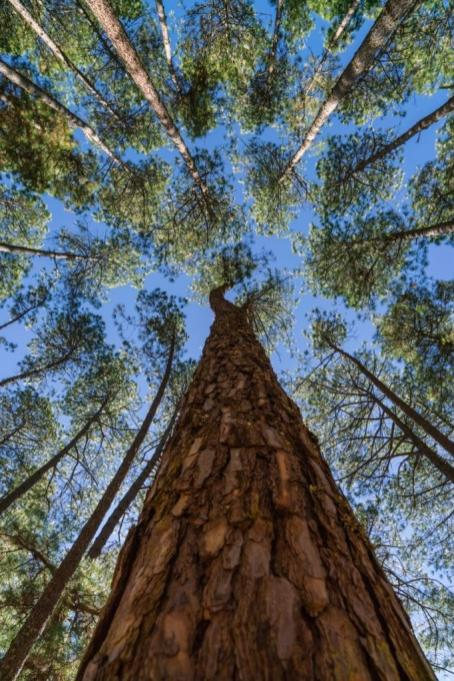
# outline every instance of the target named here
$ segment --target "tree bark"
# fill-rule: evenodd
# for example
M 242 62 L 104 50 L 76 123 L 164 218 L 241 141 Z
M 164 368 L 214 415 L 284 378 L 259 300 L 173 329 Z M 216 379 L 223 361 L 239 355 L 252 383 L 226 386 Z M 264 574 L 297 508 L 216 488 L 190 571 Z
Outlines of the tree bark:
M 150 460 L 143 468 L 140 474 L 133 482 L 127 491 L 117 505 L 103 526 L 92 545 L 88 553 L 89 559 L 95 559 L 99 557 L 105 545 L 123 516 L 132 503 L 143 486 L 150 477 L 154 469 L 158 466 L 161 455 L 172 430 L 177 414 L 176 409 L 153 455 Z
M 379 151 L 357 164 L 349 174 L 353 175 L 364 170 L 368 166 L 386 156 L 391 152 L 400 147 L 410 139 L 429 127 L 454 110 L 454 96 L 437 109 L 421 119 L 402 134 L 389 143 L 383 146 Z
M 33 647 L 44 631 L 47 624 L 65 589 L 81 562 L 87 549 L 97 532 L 132 464 L 147 434 L 162 398 L 170 376 L 174 353 L 175 343 L 175 338 L 170 348 L 165 371 L 158 390 L 143 422 L 117 471 L 104 492 L 95 509 L 81 530 L 77 538 L 61 563 L 58 567 L 8 649 L 0 664 L 0 680 L 5 681 L 16 681 Z
M 99 418 L 109 399 L 105 399 L 98 410 L 93 414 L 71 440 L 50 459 L 27 478 L 9 493 L 0 499 L 0 515 L 4 512 L 16 501 L 31 489 L 49 470 L 53 470 L 65 455 L 76 445 L 78 441 L 88 433 L 93 423 Z
M 76 77 L 84 86 L 117 121 L 121 121 L 118 115 L 109 103 L 97 89 L 88 77 L 82 72 L 53 40 L 37 21 L 33 17 L 24 5 L 18 0 L 8 0 L 25 22 L 39 37 L 57 59 L 74 73 Z
M 376 376 L 358 359 L 333 343 L 327 341 L 330 347 L 356 366 L 367 379 L 376 387 L 397 407 L 410 418 L 435 441 L 440 445 L 448 452 L 454 455 L 454 442 L 443 433 L 412 407 L 403 400 Z
M 378 51 L 386 45 L 403 19 L 421 0 L 388 0 L 382 11 L 355 54 L 338 79 L 326 100 L 322 104 L 315 118 L 309 128 L 300 146 L 283 170 L 280 180 L 282 181 L 296 166 L 307 151 L 323 126 L 344 97 L 351 89 L 357 79 L 369 70 Z
M 246 312 L 225 300 L 220 289 L 210 297 L 216 318 L 173 434 L 165 450 L 157 480 L 149 492 L 137 527 L 131 531 L 118 561 L 111 594 L 77 677 L 79 681 L 213 681 L 286 681 L 418 681 L 435 679 L 418 645 L 406 615 L 391 588 L 345 498 L 339 492 L 313 436 L 304 425 L 296 405 L 283 393 L 264 351 L 247 323 Z
M 118 19 L 107 0 L 91 0 L 89 4 L 90 9 L 107 35 L 125 68 L 127 73 L 139 89 L 154 111 L 169 137 L 181 155 L 196 185 L 200 190 L 205 201 L 209 206 L 209 190 L 200 175 L 193 158 L 187 146 L 152 81 L 141 62 L 139 55 L 130 41 L 121 23 Z
M 107 146 L 99 137 L 92 127 L 85 121 L 71 111 L 46 91 L 19 72 L 0 59 L 0 72 L 9 80 L 18 87 L 22 89 L 65 117 L 72 128 L 80 128 L 90 142 L 97 146 L 109 157 L 112 162 L 121 166 L 129 172 L 129 168 Z

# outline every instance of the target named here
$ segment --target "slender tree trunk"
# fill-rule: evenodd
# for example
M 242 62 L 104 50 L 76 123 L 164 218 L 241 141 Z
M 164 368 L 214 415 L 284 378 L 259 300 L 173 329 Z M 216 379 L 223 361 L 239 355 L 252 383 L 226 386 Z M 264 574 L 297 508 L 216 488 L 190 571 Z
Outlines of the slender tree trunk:
M 345 96 L 352 88 L 356 80 L 369 70 L 378 51 L 386 45 L 403 19 L 421 0 L 387 0 L 387 3 L 355 54 L 338 79 L 326 100 L 322 104 L 315 118 L 309 128 L 300 146 L 284 169 L 280 179 L 283 180 L 296 166 L 309 148 L 323 126 Z
M 194 160 L 187 146 L 152 81 L 141 62 L 139 55 L 130 41 L 124 29 L 107 0 L 91 0 L 89 4 L 90 9 L 107 35 L 125 68 L 127 73 L 139 89 L 154 111 L 169 137 L 183 158 L 192 178 L 209 206 L 209 191 L 198 171 Z
M 181 93 L 181 88 L 175 67 L 173 61 L 171 46 L 165 10 L 162 0 L 155 0 L 156 4 L 156 8 L 158 16 L 164 50 L 165 55 L 169 71 L 177 93 Z
M 64 363 L 69 360 L 73 353 L 74 352 L 70 352 L 65 354 L 61 357 L 54 361 L 42 366 L 27 370 L 9 377 L 0 380 L 0 388 L 12 383 L 29 378 L 38 376 L 48 370 L 56 368 Z
M 276 54 L 279 41 L 282 19 L 282 12 L 284 0 L 276 0 L 276 8 L 275 15 L 274 26 L 270 50 L 268 56 L 267 60 L 268 64 L 266 73 L 268 79 L 272 74 L 275 67 Z
M 454 455 L 454 443 L 436 427 L 432 425 L 429 421 L 402 399 L 376 376 L 371 372 L 367 368 L 361 361 L 341 348 L 328 341 L 330 347 L 356 366 L 367 379 L 376 387 L 397 407 L 410 418 L 435 441 L 440 445 L 448 452 Z
M 171 346 L 165 371 L 160 386 L 143 422 L 115 475 L 110 482 L 92 514 L 86 522 L 74 543 L 58 567 L 8 649 L 0 664 L 0 681 L 16 681 L 34 645 L 42 634 L 67 585 L 77 569 L 100 526 L 131 466 L 146 436 L 163 396 L 171 371 L 175 342 Z
M 416 228 L 392 233 L 387 236 L 387 240 L 411 240 L 421 238 L 439 238 L 454 233 L 454 220 L 450 220 L 443 222 L 434 224 L 424 228 Z
M 431 448 L 420 438 L 416 435 L 410 427 L 380 399 L 372 393 L 368 391 L 368 395 L 409 439 L 417 448 L 418 452 L 429 461 L 435 467 L 452 483 L 454 483 L 454 467 L 447 461 Z
M 421 119 L 402 134 L 389 143 L 385 145 L 378 151 L 358 164 L 351 172 L 351 175 L 363 171 L 364 169 L 378 160 L 384 158 L 391 152 L 400 147 L 410 139 L 434 124 L 454 110 L 454 96 L 437 109 Z
M 87 257 L 85 256 L 70 252 L 62 252 L 39 249 L 19 245 L 4 243 L 6 242 L 0 242 L 0 252 L 2 252 L 14 254 L 47 257 L 57 259 L 66 259 L 66 260 L 83 259 Z
M 349 8 L 322 54 L 309 84 L 302 93 L 304 97 L 308 96 L 315 86 L 317 78 L 321 71 L 323 65 L 326 61 L 331 51 L 340 39 L 346 30 L 360 3 L 360 0 L 353 0 Z
M 404 230 L 400 230 L 383 234 L 379 236 L 366 239 L 354 239 L 348 242 L 352 245 L 374 242 L 385 244 L 392 242 L 400 241 L 405 242 L 419 239 L 434 238 L 438 238 L 449 235 L 454 233 L 454 220 L 437 223 L 426 227 Z
M 74 73 L 76 77 L 84 86 L 117 121 L 121 121 L 118 115 L 109 103 L 97 89 L 91 81 L 70 59 L 33 17 L 24 5 L 18 0 L 9 0 L 10 3 L 25 22 L 39 37 L 57 59 Z
M 4 512 L 16 501 L 29 491 L 49 470 L 53 470 L 57 465 L 76 444 L 83 437 L 87 434 L 95 421 L 99 418 L 109 399 L 105 399 L 98 410 L 93 414 L 71 440 L 50 459 L 27 478 L 9 493 L 0 499 L 0 515 Z
M 13 545 L 28 552 L 48 570 L 52 574 L 56 571 L 56 567 L 42 550 L 28 540 L 24 539 L 18 535 L 13 535 L 2 533 Z M 81 600 L 80 595 L 76 592 L 74 592 L 65 599 L 65 606 L 77 613 L 78 612 L 83 612 L 95 616 L 99 616 L 99 609 L 86 602 Z
M 5 62 L 0 59 L 0 72 L 11 82 L 65 117 L 72 128 L 80 128 L 88 139 L 97 146 L 116 164 L 120 165 L 124 168 L 129 171 L 129 169 L 106 145 L 98 136 L 92 127 L 86 122 L 67 108 L 47 92 L 28 78 L 14 69 Z
M 210 296 L 216 318 L 174 432 L 166 448 L 156 482 L 148 494 L 138 526 L 129 535 L 118 562 L 110 596 L 77 677 L 79 681 L 196 681 L 285 681 L 429 681 L 435 678 L 422 654 L 403 608 L 394 594 L 345 498 L 340 494 L 314 438 L 303 423 L 296 405 L 285 395 L 247 321 L 245 311 L 224 300 L 220 289 Z
M 11 318 L 6 322 L 0 324 L 0 331 L 2 331 L 8 327 L 21 320 L 30 312 L 44 304 L 45 299 L 30 306 Z
M 177 414 L 177 409 L 176 409 L 151 459 L 143 468 L 141 472 L 131 485 L 110 515 L 92 545 L 88 553 L 89 559 L 95 559 L 99 557 L 105 545 L 123 516 L 135 499 L 137 495 L 158 464 L 163 450 L 172 430 Z

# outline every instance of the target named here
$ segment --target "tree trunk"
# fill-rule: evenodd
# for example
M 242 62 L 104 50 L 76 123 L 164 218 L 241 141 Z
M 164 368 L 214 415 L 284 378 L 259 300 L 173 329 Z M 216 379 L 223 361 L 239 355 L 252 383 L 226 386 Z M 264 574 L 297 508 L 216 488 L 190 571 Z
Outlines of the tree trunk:
M 129 172 L 129 168 L 114 154 L 98 136 L 92 127 L 82 119 L 71 111 L 46 91 L 19 72 L 0 59 L 0 72 L 11 82 L 65 117 L 72 128 L 80 128 L 85 135 L 91 142 L 97 146 L 116 164 L 120 165 Z
M 9 493 L 0 499 L 0 515 L 5 511 L 16 501 L 31 489 L 49 470 L 54 469 L 64 456 L 76 445 L 78 441 L 88 433 L 92 425 L 99 417 L 107 404 L 108 400 L 106 399 L 99 408 L 87 421 L 71 440 L 50 459 L 33 473 L 25 480 Z
M 181 95 L 181 88 L 175 67 L 173 61 L 171 46 L 165 10 L 162 0 L 155 0 L 156 4 L 156 8 L 158 16 L 164 50 L 165 55 L 169 71 L 177 93 Z
M 319 74 L 332 49 L 343 35 L 360 4 L 360 0 L 353 0 L 350 6 L 328 44 L 324 50 L 308 86 L 302 91 L 301 96 L 306 97 L 308 96 L 315 86 Z
M 175 344 L 174 340 L 171 346 L 165 371 L 156 395 L 139 430 L 136 435 L 116 473 L 110 482 L 92 514 L 81 530 L 76 540 L 55 572 L 11 644 L 8 650 L 0 663 L 0 681 L 16 681 L 33 647 L 44 631 L 46 626 L 66 588 L 81 562 L 87 549 L 97 532 L 132 464 L 146 436 L 163 396 L 171 371 Z
M 95 559 L 99 557 L 106 543 L 123 516 L 133 502 L 147 480 L 149 480 L 152 473 L 159 463 L 161 455 L 172 430 L 177 414 L 176 409 L 153 455 L 150 460 L 143 468 L 140 474 L 133 482 L 129 488 L 110 515 L 92 545 L 88 553 L 89 559 Z
M 366 391 L 368 395 L 379 407 L 409 439 L 415 446 L 419 454 L 424 457 L 448 480 L 454 484 L 454 467 L 434 450 L 430 447 L 420 438 L 416 435 L 410 427 L 381 400 L 374 394 L 370 391 Z
M 73 72 L 75 76 L 84 86 L 117 121 L 121 121 L 118 115 L 109 103 L 97 89 L 93 83 L 80 70 L 54 41 L 33 17 L 24 5 L 18 0 L 9 0 L 10 3 L 25 22 L 39 37 L 57 59 Z
M 335 351 L 354 364 L 369 381 L 376 387 L 397 407 L 417 424 L 428 435 L 448 452 L 454 455 L 454 442 L 443 433 L 412 407 L 402 399 L 376 376 L 371 372 L 367 368 L 361 361 L 341 348 L 328 341 L 329 346 Z
M 175 429 L 164 453 L 158 478 L 148 494 L 138 526 L 131 531 L 118 561 L 111 594 L 77 677 L 81 681 L 234 681 L 329 681 L 429 681 L 435 678 L 418 645 L 406 615 L 391 588 L 349 506 L 337 488 L 313 436 L 304 425 L 296 405 L 282 392 L 264 351 L 251 331 L 244 311 L 225 300 L 220 289 L 210 296 L 216 318 Z
M 38 376 L 48 370 L 53 369 L 63 364 L 71 358 L 73 351 L 65 354 L 61 357 L 47 364 L 40 367 L 33 368 L 0 380 L 0 388 L 17 381 Z
M 410 139 L 434 124 L 449 113 L 454 110 L 454 96 L 437 109 L 421 119 L 402 134 L 389 143 L 383 146 L 379 151 L 365 159 L 355 166 L 349 175 L 353 175 L 364 170 L 364 169 L 378 160 L 385 157 L 391 152 L 400 147 Z
M 323 126 L 344 97 L 352 88 L 356 80 L 362 75 L 368 71 L 372 64 L 378 51 L 386 45 L 403 19 L 421 0 L 388 0 L 382 11 L 353 57 L 339 77 L 327 99 L 322 104 L 316 116 L 305 135 L 301 145 L 283 170 L 280 180 L 282 181 L 296 166 L 309 148 Z
M 30 553 L 34 559 L 38 561 L 53 575 L 57 568 L 50 560 L 46 554 L 29 540 L 17 535 L 6 534 L 2 532 L 2 536 L 6 537 L 13 545 Z M 99 616 L 99 609 L 82 600 L 80 594 L 75 591 L 68 595 L 64 602 L 65 606 L 77 613 L 81 612 L 95 616 Z
M 348 242 L 351 245 L 363 244 L 373 242 L 386 245 L 390 242 L 400 241 L 405 242 L 411 241 L 419 239 L 440 238 L 454 233 L 454 220 L 447 221 L 433 224 L 426 227 L 421 227 L 410 229 L 406 229 L 382 234 L 376 237 L 372 237 L 365 239 L 353 239 Z
M 38 249 L 15 244 L 9 244 L 5 242 L 0 242 L 0 252 L 11 253 L 9 254 L 25 255 L 47 257 L 57 259 L 65 259 L 69 260 L 80 259 L 85 259 L 87 257 L 76 253 L 68 252 L 49 251 L 49 250 Z
M 127 73 L 139 89 L 154 111 L 169 137 L 181 155 L 195 183 L 200 190 L 207 205 L 207 209 L 211 211 L 209 204 L 209 190 L 199 174 L 194 160 L 187 146 L 152 81 L 142 64 L 139 55 L 130 41 L 124 29 L 107 0 L 90 0 L 89 7 L 108 37 L 125 68 Z
M 271 46 L 267 58 L 267 62 L 266 75 L 267 79 L 271 76 L 274 70 L 277 50 L 278 45 L 280 36 L 282 17 L 283 4 L 284 0 L 276 0 L 276 7 L 274 25 L 273 33 L 272 37 Z

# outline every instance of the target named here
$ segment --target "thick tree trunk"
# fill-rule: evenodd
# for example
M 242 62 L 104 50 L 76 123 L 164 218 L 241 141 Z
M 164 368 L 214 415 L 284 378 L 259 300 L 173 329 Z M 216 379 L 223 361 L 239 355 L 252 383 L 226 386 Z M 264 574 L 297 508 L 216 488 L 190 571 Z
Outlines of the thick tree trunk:
M 131 505 L 146 482 L 150 477 L 154 469 L 158 466 L 163 450 L 172 430 L 177 415 L 177 411 L 175 411 L 152 457 L 143 468 L 141 472 L 131 485 L 112 512 L 94 541 L 88 553 L 88 557 L 95 560 L 101 553 L 106 543 L 123 516 Z
M 165 371 L 156 395 L 146 415 L 142 424 L 117 471 L 104 492 L 95 509 L 82 528 L 77 538 L 58 567 L 8 649 L 0 664 L 0 681 L 16 681 L 34 645 L 42 634 L 68 584 L 75 573 L 121 486 L 147 434 L 160 403 L 170 376 L 174 352 L 174 344 L 172 342 Z
M 92 127 L 86 122 L 67 108 L 51 95 L 24 75 L 19 72 L 0 59 L 0 72 L 11 82 L 65 117 L 72 128 L 80 128 L 90 142 L 99 147 L 110 159 L 114 163 L 120 165 L 129 172 L 128 166 L 124 164 L 122 160 L 117 157 L 99 137 Z
M 280 179 L 283 180 L 296 166 L 307 151 L 323 126 L 345 96 L 352 88 L 356 80 L 369 70 L 379 50 L 383 48 L 391 38 L 402 20 L 421 0 L 388 0 L 379 16 L 353 57 L 339 77 L 327 99 L 322 104 L 316 116 L 305 135 L 301 144 L 284 169 Z
M 9 0 L 10 3 L 25 22 L 45 44 L 54 56 L 58 60 L 67 67 L 84 86 L 117 121 L 121 121 L 118 115 L 109 103 L 97 89 L 91 81 L 70 59 L 33 17 L 24 5 L 18 0 Z
M 368 369 L 363 363 L 354 356 L 332 343 L 328 342 L 332 349 L 354 364 L 369 381 L 376 387 L 397 407 L 410 418 L 428 435 L 448 452 L 454 455 L 454 442 L 450 439 L 410 405 L 401 398 L 390 388 L 371 372 Z
M 29 491 L 49 470 L 53 470 L 71 449 L 77 444 L 79 440 L 87 434 L 93 424 L 100 416 L 108 401 L 107 398 L 99 408 L 87 421 L 71 440 L 50 459 L 33 473 L 25 480 L 9 493 L 0 499 L 0 515 L 5 511 L 16 501 Z
M 210 300 L 217 315 L 173 435 L 166 448 L 157 480 L 149 492 L 138 526 L 131 532 L 119 558 L 110 597 L 78 674 L 79 681 L 234 681 L 316 681 L 427 681 L 435 678 L 421 652 L 406 615 L 391 588 L 349 506 L 337 488 L 313 436 L 304 425 L 296 406 L 284 393 L 242 310 L 225 301 L 220 290 Z
M 434 124 L 454 110 L 454 95 L 441 106 L 429 114 L 418 121 L 406 131 L 389 143 L 385 145 L 374 154 L 365 159 L 354 167 L 349 175 L 353 175 L 364 170 L 364 169 L 378 160 L 385 157 L 391 152 L 403 145 L 410 139 Z

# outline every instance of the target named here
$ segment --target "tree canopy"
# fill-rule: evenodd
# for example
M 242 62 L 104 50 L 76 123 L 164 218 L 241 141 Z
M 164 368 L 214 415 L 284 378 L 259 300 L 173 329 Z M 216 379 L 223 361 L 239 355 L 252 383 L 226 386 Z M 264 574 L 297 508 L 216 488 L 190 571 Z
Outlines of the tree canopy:
M 0 589 L 0 657 L 53 583 L 58 594 L 47 631 L 29 655 L 20 678 L 26 681 L 70 681 L 105 600 L 115 558 L 154 478 L 165 442 L 170 437 L 209 319 L 201 310 L 213 288 L 226 287 L 247 315 L 321 441 L 327 457 L 405 605 L 436 672 L 453 669 L 452 576 L 453 555 L 454 317 L 453 259 L 454 229 L 453 69 L 451 53 L 454 17 L 449 0 L 192 0 L 184 6 L 175 0 L 3 0 L 0 4 L 0 573 L 5 576 Z

